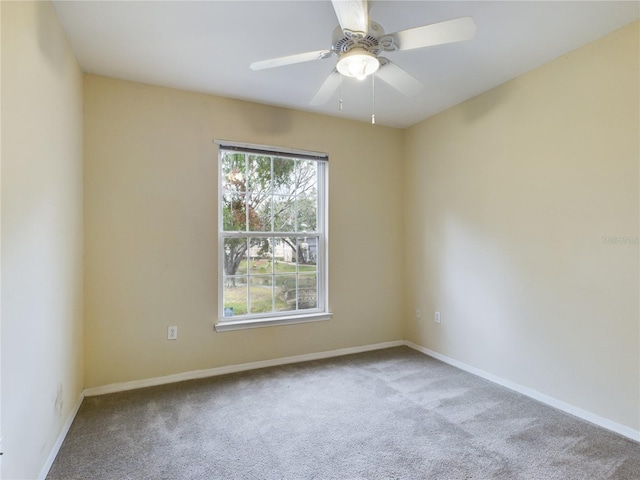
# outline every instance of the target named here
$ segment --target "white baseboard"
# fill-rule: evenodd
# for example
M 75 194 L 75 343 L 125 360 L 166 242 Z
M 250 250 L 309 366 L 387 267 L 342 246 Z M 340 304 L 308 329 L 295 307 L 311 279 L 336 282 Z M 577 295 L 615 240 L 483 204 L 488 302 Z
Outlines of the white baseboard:
M 594 424 L 640 442 L 640 432 L 629 427 L 618 423 L 557 399 L 489 373 L 411 342 L 405 340 L 404 344 L 409 347 L 443 362 L 465 371 L 522 394 Z
M 38 480 L 45 480 L 66 437 L 84 399 L 85 394 L 82 391 L 77 401 L 69 415 L 47 459 L 38 476 Z
M 173 383 L 183 381 L 216 376 L 263 368 L 341 356 L 406 345 L 403 340 L 382 343 L 307 354 L 248 363 L 187 372 L 165 376 L 89 388 L 84 391 L 84 396 L 93 396 Z

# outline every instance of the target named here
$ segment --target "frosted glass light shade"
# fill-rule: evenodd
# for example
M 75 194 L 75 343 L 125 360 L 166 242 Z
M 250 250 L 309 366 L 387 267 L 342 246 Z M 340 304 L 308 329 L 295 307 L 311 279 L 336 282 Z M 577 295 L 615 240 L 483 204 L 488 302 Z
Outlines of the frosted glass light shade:
M 339 73 L 345 76 L 357 78 L 361 80 L 377 71 L 380 65 L 379 60 L 371 53 L 362 48 L 355 48 L 342 55 L 336 66 Z

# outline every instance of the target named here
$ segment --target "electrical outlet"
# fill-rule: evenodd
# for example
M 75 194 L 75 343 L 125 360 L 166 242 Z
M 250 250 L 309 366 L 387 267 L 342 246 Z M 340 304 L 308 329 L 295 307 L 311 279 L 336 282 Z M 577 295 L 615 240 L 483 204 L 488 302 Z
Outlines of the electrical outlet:
M 419 310 L 418 308 L 416 311 L 416 318 L 420 319 L 422 315 L 421 312 L 420 308 Z
M 438 311 L 436 311 L 434 317 L 434 322 L 440 324 L 441 322 L 440 312 Z
M 176 340 L 177 338 L 177 326 L 169 326 L 168 329 L 167 339 L 170 340 Z

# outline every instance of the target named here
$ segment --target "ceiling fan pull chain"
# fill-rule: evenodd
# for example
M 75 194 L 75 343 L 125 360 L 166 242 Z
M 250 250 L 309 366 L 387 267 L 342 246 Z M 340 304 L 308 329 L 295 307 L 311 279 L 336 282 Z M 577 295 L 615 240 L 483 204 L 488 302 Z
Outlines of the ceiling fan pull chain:
M 340 87 L 339 110 L 341 111 L 343 110 L 343 106 L 342 89 L 342 81 L 343 77 L 341 73 L 340 75 L 340 80 L 339 89 Z
M 372 125 L 375 125 L 375 75 L 371 75 L 372 81 Z

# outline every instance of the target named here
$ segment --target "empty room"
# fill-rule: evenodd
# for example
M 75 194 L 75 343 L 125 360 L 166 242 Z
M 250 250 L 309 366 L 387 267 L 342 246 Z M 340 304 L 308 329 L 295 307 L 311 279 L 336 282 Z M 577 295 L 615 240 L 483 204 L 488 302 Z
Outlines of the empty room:
M 640 473 L 640 1 L 241 1 L 0 1 L 1 66 L 0 73 L 0 479 L 504 479 L 638 479 Z

